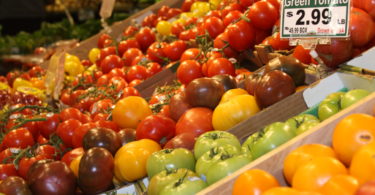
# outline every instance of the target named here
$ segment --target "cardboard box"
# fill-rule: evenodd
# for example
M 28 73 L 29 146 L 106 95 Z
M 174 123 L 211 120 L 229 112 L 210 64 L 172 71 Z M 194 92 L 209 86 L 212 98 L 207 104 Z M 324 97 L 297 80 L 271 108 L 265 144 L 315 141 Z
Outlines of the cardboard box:
M 358 112 L 367 113 L 372 113 L 375 105 L 375 79 L 352 74 L 340 73 L 334 73 L 328 77 L 317 82 L 302 92 L 295 94 L 279 103 L 277 106 L 264 111 L 268 113 L 261 114 L 265 117 L 251 118 L 241 125 L 241 131 L 237 128 L 230 130 L 241 134 L 242 141 L 248 135 L 260 129 L 245 128 L 250 125 L 263 127 L 259 124 L 267 125 L 278 120 L 272 119 L 275 117 L 279 118 L 283 121 L 303 111 L 314 106 L 324 99 L 329 94 L 346 88 L 351 89 L 360 88 L 374 91 L 371 95 L 319 124 L 319 125 L 296 137 L 284 144 L 264 155 L 227 177 L 212 185 L 198 194 L 212 194 L 216 195 L 223 194 L 231 194 L 233 184 L 235 180 L 240 174 L 249 169 L 258 168 L 269 172 L 277 178 L 281 184 L 286 184 L 282 173 L 283 161 L 287 154 L 292 150 L 303 144 L 314 143 L 320 143 L 329 145 L 331 142 L 331 137 L 334 127 L 341 119 L 350 114 Z M 292 112 L 296 114 L 290 115 Z M 256 125 L 251 124 L 256 122 Z

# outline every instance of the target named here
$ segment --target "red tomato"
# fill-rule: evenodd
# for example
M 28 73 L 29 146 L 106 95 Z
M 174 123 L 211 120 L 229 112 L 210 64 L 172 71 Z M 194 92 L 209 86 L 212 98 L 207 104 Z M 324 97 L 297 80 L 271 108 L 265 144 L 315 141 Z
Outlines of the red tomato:
M 90 123 L 86 123 L 80 126 L 74 130 L 72 138 L 72 144 L 74 148 L 82 147 L 82 141 L 84 136 L 90 129 L 98 127 L 97 126 L 97 124 L 92 122 L 88 122 Z
M 177 78 L 181 83 L 186 85 L 188 84 L 193 80 L 197 78 L 203 77 L 201 66 L 196 60 L 186 60 L 182 61 L 177 70 Z
M 152 61 L 159 63 L 163 63 L 166 56 L 163 50 L 167 43 L 163 42 L 154 42 L 148 47 L 147 52 L 147 57 Z
M 106 120 L 99 120 L 94 123 L 99 127 L 101 127 L 111 129 L 116 132 L 120 131 L 119 130 L 119 127 L 118 126 L 115 122 Z
M 290 40 L 286 39 L 281 40 L 280 38 L 280 34 L 281 33 L 278 32 L 274 33 L 271 37 L 266 40 L 268 40 L 268 44 L 270 44 L 271 45 L 273 49 L 278 50 L 287 50 L 291 47 L 289 45 L 289 41 Z
M 207 76 L 210 77 L 217 75 L 224 74 L 235 76 L 235 68 L 233 64 L 226 58 L 218 58 L 216 59 L 208 60 L 207 63 Z
M 134 80 L 130 82 L 128 86 L 130 87 L 134 87 L 140 84 L 141 82 L 142 84 L 142 80 L 138 79 L 134 79 Z
M 316 50 L 320 57 L 328 67 L 335 68 L 340 64 L 350 59 L 352 54 L 352 41 L 350 40 L 336 39 L 331 39 L 331 44 L 327 45 L 317 45 Z
M 131 48 L 127 50 L 122 56 L 122 57 L 124 60 L 124 65 L 127 66 L 131 66 L 132 62 L 135 58 L 139 56 L 143 56 L 143 54 L 141 50 L 137 48 Z
M 108 86 L 113 86 L 115 91 L 116 92 L 118 93 L 119 92 L 125 88 L 126 86 L 127 88 L 128 83 L 126 82 L 124 78 L 118 76 L 114 76 L 116 77 L 111 78 L 109 82 Z
M 61 121 L 65 121 L 69 119 L 75 119 L 80 120 L 82 117 L 82 112 L 75 108 L 71 107 L 67 108 L 66 108 L 61 111 L 59 115 Z
M 149 46 L 154 42 L 156 38 L 154 33 L 150 28 L 146 27 L 144 27 L 135 35 L 136 39 L 140 45 L 142 50 L 142 51 L 146 51 Z
M 42 116 L 46 118 L 46 121 L 42 121 L 38 122 L 38 128 L 40 132 L 43 137 L 49 138 L 51 134 L 55 132 L 59 123 L 60 123 L 60 119 L 59 114 L 49 113 L 48 114 L 42 115 Z
M 33 163 L 40 160 L 47 159 L 45 156 L 41 155 L 37 155 L 34 157 L 24 157 L 19 161 L 18 170 L 18 175 L 27 180 L 27 176 L 29 169 Z
M 237 10 L 241 12 L 243 12 L 243 6 L 242 8 L 241 4 L 237 3 L 230 3 L 229 5 L 225 6 L 223 10 L 222 11 L 222 17 L 225 17 L 228 13 L 232 11 Z
M 38 126 L 38 122 L 36 121 L 31 121 L 29 122 L 28 122 L 22 126 L 22 127 L 27 129 L 32 135 L 35 141 L 37 139 L 40 134 Z M 33 119 L 31 118 L 33 117 L 29 116 L 25 118 L 27 119 L 25 120 L 29 119 Z
M 112 69 L 117 68 L 122 68 L 124 65 L 124 63 L 120 57 L 116 55 L 110 55 L 106 57 L 105 57 L 101 62 L 100 66 L 103 73 L 105 74 L 109 73 Z
M 129 87 L 127 87 L 123 89 L 123 93 L 121 97 L 122 98 L 130 96 L 140 96 L 140 94 L 137 89 L 136 89 L 133 87 L 127 86 Z
M 75 119 L 67 119 L 69 120 L 65 120 L 59 124 L 57 128 L 56 133 L 63 141 L 64 143 L 67 147 L 71 147 L 73 146 L 72 142 L 72 138 L 75 130 L 76 129 L 80 126 L 81 126 L 81 122 L 79 120 Z
M 109 116 L 109 114 L 105 113 L 99 113 L 95 115 L 92 116 L 94 116 L 92 121 L 95 122 L 101 120 L 107 120 Z
M 123 36 L 127 37 L 131 37 L 135 35 L 135 34 L 139 29 L 136 27 L 132 25 L 130 26 L 129 26 L 126 28 L 125 29 L 122 34 Z
M 178 38 L 181 40 L 186 41 L 192 40 L 196 38 L 197 34 L 197 29 L 195 28 L 190 28 L 192 29 L 185 30 L 180 33 Z
M 297 59 L 303 63 L 308 64 L 312 63 L 311 62 L 310 50 L 304 48 L 303 46 L 299 45 L 295 47 L 293 52 L 293 56 Z
M 47 145 L 41 145 L 36 148 L 35 153 L 36 155 L 40 155 L 45 157 L 49 159 L 59 159 L 60 157 L 57 152 L 56 148 L 54 146 L 46 144 Z
M 127 81 L 130 82 L 136 79 L 143 80 L 147 79 L 149 75 L 146 67 L 139 65 L 134 65 L 129 68 L 127 72 Z
M 255 44 L 259 44 L 263 42 L 263 40 L 264 40 L 269 36 L 271 35 L 271 30 L 265 30 L 257 29 L 256 27 L 255 32 Z
M 174 23 L 173 22 L 171 29 L 171 33 L 177 37 L 179 37 L 180 34 L 183 30 L 184 32 L 184 25 L 181 23 L 176 23 L 178 22 Z
M 34 66 L 28 71 L 28 74 L 32 77 L 39 77 L 43 75 L 43 74 L 47 71 L 40 66 L 38 65 Z
M 83 155 L 84 151 L 85 150 L 81 147 L 77 147 L 79 148 L 76 148 L 64 154 L 64 155 L 61 159 L 61 161 L 66 163 L 67 166 L 70 166 L 71 161 L 78 157 L 78 156 Z
M 373 0 L 362 0 L 364 1 L 363 4 L 363 9 L 371 16 L 374 21 L 375 19 L 375 1 Z
M 112 43 L 112 39 L 110 35 L 103 33 L 105 34 L 101 34 L 99 37 L 97 44 L 98 48 L 103 48 L 108 46 Z
M 150 76 L 154 75 L 162 70 L 162 68 L 160 64 L 155 62 L 150 62 L 146 64 L 149 75 Z
M 240 21 L 227 27 L 228 39 L 229 42 L 231 47 L 238 51 L 243 51 L 253 46 L 255 37 L 255 31 L 250 23 L 247 22 L 243 20 L 240 20 Z
M 271 29 L 277 20 L 278 20 L 279 16 L 278 10 L 269 2 L 265 1 L 258 1 L 251 6 L 247 16 L 251 21 L 254 26 L 254 27 L 265 30 Z
M 12 130 L 5 135 L 2 142 L 3 147 L 8 148 L 12 147 L 19 148 L 25 148 L 29 146 L 33 146 L 35 142 L 34 143 L 34 139 L 30 131 L 25 128 L 17 128 L 19 129 Z
M 240 0 L 240 4 L 244 7 L 246 8 L 250 6 L 255 2 L 256 2 L 260 0 Z
M 232 11 L 231 11 L 224 17 L 223 22 L 224 26 L 227 26 L 231 24 L 236 22 L 236 21 L 240 19 L 243 14 L 239 11 L 238 10 L 234 10 Z
M 78 102 L 79 102 L 81 96 L 87 93 L 85 90 L 80 89 L 73 91 L 70 95 L 70 101 L 71 105 L 73 105 Z
M 185 50 L 186 50 L 187 46 L 185 42 L 181 40 L 178 40 L 171 43 L 164 47 L 163 52 L 164 50 L 164 53 L 170 60 L 175 61 L 179 59 Z
M 39 135 L 37 139 L 37 143 L 41 144 L 45 144 L 49 142 L 48 141 L 44 136 L 40 135 Z
M 218 49 L 222 49 L 226 57 L 230 58 L 233 57 L 237 56 L 237 52 L 231 47 L 230 48 L 228 34 L 227 32 L 223 32 L 222 34 L 218 35 L 214 41 L 214 47 Z
M 108 99 L 104 99 L 100 100 L 92 104 L 90 108 L 90 114 L 93 115 L 94 115 L 101 112 L 105 113 L 109 111 L 110 111 L 110 110 L 113 105 L 113 104 L 112 100 Z
M 169 19 L 178 15 L 183 12 L 180 10 L 182 9 L 176 8 L 170 8 L 167 13 L 166 17 L 168 18 L 166 19 Z
M 99 58 L 99 62 L 96 63 L 99 65 L 100 65 L 100 62 L 106 57 L 110 55 L 116 55 L 116 47 L 112 46 L 108 47 L 107 47 L 100 50 Z
M 129 49 L 132 48 L 136 48 L 140 49 L 140 46 L 138 42 L 136 41 L 138 40 L 132 39 L 126 39 L 128 40 L 121 41 L 118 45 L 118 50 L 119 56 L 122 56 L 124 52 L 125 52 Z
M 112 69 L 107 75 L 109 79 L 110 78 L 117 76 L 124 78 L 126 78 L 126 74 L 124 68 L 116 68 Z
M 181 10 L 184 12 L 189 12 L 192 4 L 196 1 L 198 0 L 184 0 L 183 5 L 182 3 Z
M 171 119 L 167 117 L 160 115 L 150 115 L 140 122 L 140 123 L 137 128 L 136 133 L 136 138 L 137 140 L 144 139 L 151 139 L 163 145 L 169 140 L 174 137 L 175 133 L 175 126 L 176 126 L 175 122 Z
M 104 86 L 108 85 L 110 77 L 110 76 L 106 74 L 104 75 L 103 75 L 97 80 L 96 85 L 99 86 Z
M 280 2 L 281 4 L 280 0 L 265 0 L 267 1 L 273 5 L 278 12 L 279 14 L 280 6 Z
M 0 164 L 0 180 L 3 180 L 10 176 L 18 176 L 17 170 L 16 169 L 14 165 L 15 164 L 10 163 L 8 164 Z
M 154 27 L 154 24 L 157 19 L 158 18 L 156 14 L 151 14 L 147 16 L 146 16 L 142 22 L 142 26 L 145 27 Z
M 193 150 L 194 149 L 194 145 L 196 140 L 196 135 L 192 133 L 183 133 L 178 135 L 177 135 L 170 140 L 165 144 L 164 148 L 184 148 L 189 150 Z
M 212 117 L 213 111 L 207 108 L 200 107 L 196 107 L 188 110 L 180 117 L 176 125 L 176 135 L 178 135 L 184 133 L 192 133 L 198 136 L 208 131 L 209 131 L 213 130 L 212 121 Z
M 180 61 L 182 62 L 186 60 L 199 60 L 204 58 L 203 54 L 201 50 L 197 48 L 190 48 L 186 50 L 185 50 L 181 56 Z
M 164 17 L 166 17 L 168 13 L 168 12 L 170 9 L 170 7 L 165 5 L 164 5 L 160 8 L 159 9 L 157 13 L 157 16 L 160 17 L 166 16 Z
M 370 15 L 364 11 L 360 9 L 356 8 L 352 8 L 351 10 L 350 19 L 350 37 L 352 41 L 354 47 L 360 47 L 364 46 L 371 40 L 372 40 L 375 34 L 373 26 L 374 24 Z
M 4 149 L 4 150 L 0 152 L 0 162 L 3 163 L 13 163 L 13 162 L 15 155 L 16 154 L 18 153 L 20 149 L 18 148 L 8 148 Z
M 60 97 L 60 100 L 63 104 L 68 105 L 73 105 L 73 101 L 71 101 L 71 99 L 70 92 L 67 90 L 63 90 Z
M 159 114 L 170 118 L 170 106 L 168 105 L 163 105 L 161 109 L 158 113 Z
M 212 39 L 216 38 L 217 36 L 223 32 L 225 28 L 223 22 L 220 18 L 216 17 L 208 17 L 204 22 L 203 27 L 205 31 L 207 31 Z

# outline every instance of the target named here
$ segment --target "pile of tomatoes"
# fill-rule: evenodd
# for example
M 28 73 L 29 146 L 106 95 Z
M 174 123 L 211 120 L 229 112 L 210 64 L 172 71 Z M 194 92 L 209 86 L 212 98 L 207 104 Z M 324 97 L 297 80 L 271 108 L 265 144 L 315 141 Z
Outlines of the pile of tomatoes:
M 292 194 L 356 194 L 360 195 L 365 194 L 372 194 L 374 191 L 374 169 L 375 165 L 373 157 L 375 153 L 375 145 L 374 140 L 375 130 L 374 126 L 375 122 L 374 112 L 373 115 L 358 113 L 349 115 L 341 120 L 334 128 L 332 139 L 332 146 L 320 144 L 311 144 L 303 145 L 291 151 L 284 160 L 283 173 L 285 180 L 291 187 L 281 186 L 275 177 L 265 171 L 258 169 L 251 169 L 241 174 L 234 183 L 232 195 L 247 194 L 255 194 L 260 193 L 269 195 Z

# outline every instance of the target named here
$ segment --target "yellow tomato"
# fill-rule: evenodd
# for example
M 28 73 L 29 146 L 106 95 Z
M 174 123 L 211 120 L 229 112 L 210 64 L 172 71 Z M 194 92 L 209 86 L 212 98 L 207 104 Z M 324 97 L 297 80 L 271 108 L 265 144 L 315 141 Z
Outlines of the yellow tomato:
M 198 2 L 194 2 L 191 6 L 191 7 L 190 11 L 195 15 L 193 16 L 201 17 L 205 15 L 211 10 L 210 5 L 210 3 L 208 2 L 204 2 L 196 1 Z
M 159 144 L 152 140 L 143 139 L 145 140 L 142 140 L 131 142 L 121 147 L 116 153 L 114 159 L 114 170 L 115 176 L 119 181 L 126 182 L 124 181 L 130 182 L 145 177 L 147 174 L 146 166 L 148 157 L 153 153 L 162 149 Z
M 180 14 L 180 19 L 184 21 L 185 21 L 190 18 L 194 16 L 195 15 L 191 12 L 184 12 Z
M 41 100 L 45 100 L 46 98 L 44 91 L 37 88 L 31 87 L 21 86 L 17 88 L 17 91 L 21 92 L 25 94 L 28 94 L 33 95 L 37 97 Z
M 2 82 L 0 82 L 0 90 L 9 90 L 10 88 L 11 87 L 7 84 Z
M 157 24 L 156 28 L 157 32 L 163 35 L 170 35 L 171 33 L 172 24 L 170 22 L 162 20 L 163 21 L 159 21 Z
M 185 24 L 186 21 L 184 20 L 186 19 L 180 18 L 172 22 L 172 25 L 176 23 Z
M 354 155 L 349 168 L 350 174 L 358 179 L 361 185 L 368 181 L 373 180 L 375 179 L 375 143 L 373 142 L 369 144 L 361 147 Z
M 80 60 L 77 56 L 66 53 L 65 60 L 67 62 L 73 61 L 79 63 L 80 63 Z
M 283 172 L 286 179 L 289 184 L 291 184 L 294 175 L 299 166 L 300 166 L 311 160 L 316 157 L 323 156 L 336 157 L 336 155 L 334 151 L 331 147 L 325 145 L 319 144 L 307 144 L 302 146 L 301 146 L 289 153 L 286 157 L 284 161 Z
M 31 84 L 32 82 L 33 87 L 40 89 L 45 89 L 45 82 L 44 77 L 32 77 L 30 80 Z
M 81 62 L 77 61 L 79 62 L 72 60 L 68 61 L 65 61 L 64 67 L 64 71 L 68 73 L 71 76 L 77 76 L 77 75 L 82 73 L 84 71 L 84 67 L 81 63 Z
M 91 65 L 91 66 L 87 68 L 85 72 L 92 74 L 93 73 L 99 69 L 97 68 L 96 64 L 93 65 Z
M 249 93 L 245 90 L 240 88 L 235 88 L 237 89 L 231 89 L 225 92 L 222 97 L 220 102 L 221 103 L 219 104 L 224 103 L 228 101 L 234 97 L 240 95 L 248 94 Z
M 88 57 L 91 63 L 96 64 L 94 63 L 98 60 L 100 52 L 100 49 L 96 48 L 94 48 L 90 50 L 88 54 Z
M 13 81 L 13 90 L 17 90 L 17 88 L 22 87 L 31 87 L 33 86 L 31 82 L 27 80 L 23 79 L 19 77 L 17 78 Z
M 226 130 L 230 128 L 244 120 L 256 114 L 260 110 L 253 96 L 244 94 L 246 95 L 239 95 L 234 97 L 230 100 L 224 103 L 218 105 L 215 109 L 213 113 L 212 124 L 215 130 Z
M 336 175 L 332 177 L 323 185 L 323 186 L 320 191 L 322 194 L 327 195 L 350 195 L 355 194 L 359 186 L 359 182 L 358 181 L 355 177 L 348 175 Z
M 212 10 L 216 10 L 217 8 L 220 4 L 222 0 L 209 0 L 210 8 Z
M 72 160 L 69 166 L 72 171 L 77 178 L 78 178 L 79 167 L 80 161 L 83 155 L 83 154 L 79 156 Z
M 119 127 L 124 128 L 132 128 L 136 129 L 138 125 L 143 119 L 152 114 L 152 112 L 146 100 L 141 97 L 137 96 L 128 96 L 118 101 L 115 105 L 115 107 L 112 112 L 112 119 Z

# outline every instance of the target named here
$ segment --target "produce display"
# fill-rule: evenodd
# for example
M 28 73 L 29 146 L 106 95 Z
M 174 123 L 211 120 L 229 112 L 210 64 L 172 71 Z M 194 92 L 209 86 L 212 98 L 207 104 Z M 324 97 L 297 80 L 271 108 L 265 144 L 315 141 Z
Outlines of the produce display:
M 283 99 L 306 87 L 306 69 L 322 60 L 327 67 L 334 69 L 340 64 L 352 58 L 373 45 L 374 33 L 367 34 L 368 28 L 360 30 L 355 20 L 362 20 L 365 16 L 351 19 L 352 39 L 333 39 L 331 45 L 317 46 L 318 58 L 314 59 L 303 46 L 291 47 L 288 40 L 280 40 L 278 29 L 279 1 L 268 0 L 256 1 L 245 1 L 216 0 L 204 1 L 184 0 L 181 8 L 161 7 L 158 11 L 145 17 L 140 24 L 132 24 L 125 28 L 120 37 L 112 37 L 107 34 L 100 34 L 96 48 L 91 48 L 87 54 L 87 59 L 81 59 L 73 54 L 62 52 L 51 57 L 51 66 L 46 70 L 37 65 L 28 70 L 17 70 L 0 77 L 0 127 L 1 131 L 0 174 L 0 192 L 7 193 L 16 189 L 35 194 L 99 194 L 128 185 L 140 186 L 139 193 L 158 194 L 194 194 L 233 173 L 240 168 L 298 135 L 303 133 L 334 114 L 369 95 L 370 91 L 357 89 L 331 94 L 317 106 L 315 114 L 303 113 L 285 121 L 270 124 L 252 135 L 243 143 L 234 135 L 226 131 L 234 128 L 264 109 L 269 109 Z M 168 83 L 158 83 L 151 97 L 142 97 L 140 86 L 155 75 L 163 73 L 165 69 L 173 70 L 176 80 Z M 251 51 L 258 45 L 271 47 L 276 56 L 259 69 L 251 57 Z M 345 148 L 353 145 L 338 146 L 333 142 L 334 153 L 345 165 L 349 165 L 355 151 Z M 269 188 L 278 186 L 278 182 L 271 176 L 257 170 L 254 175 L 262 177 L 261 182 L 241 186 L 256 186 L 261 183 Z M 332 171 L 345 174 L 346 166 L 336 166 L 338 161 L 330 158 L 315 163 L 332 164 Z M 353 7 L 351 18 L 360 13 L 369 18 L 368 25 L 374 25 L 370 13 Z M 150 180 L 147 188 L 139 181 L 146 177 Z M 300 178 L 307 177 L 304 173 L 314 172 L 307 168 L 300 173 Z M 367 40 L 356 40 L 366 34 Z M 292 180 L 299 172 L 288 176 Z
M 373 137 L 375 133 L 374 125 L 375 123 L 375 111 L 373 115 L 358 113 L 351 114 L 342 119 L 334 128 L 331 146 L 320 144 L 311 144 L 303 145 L 291 151 L 284 160 L 283 171 L 285 180 L 288 186 L 284 186 L 280 185 L 276 178 L 268 172 L 258 169 L 251 169 L 244 172 L 234 181 L 232 195 L 247 194 L 257 194 L 261 193 L 266 195 L 281 194 L 356 194 L 358 195 L 374 193 L 374 161 L 373 157 L 375 149 Z M 367 105 L 374 107 L 375 105 Z

